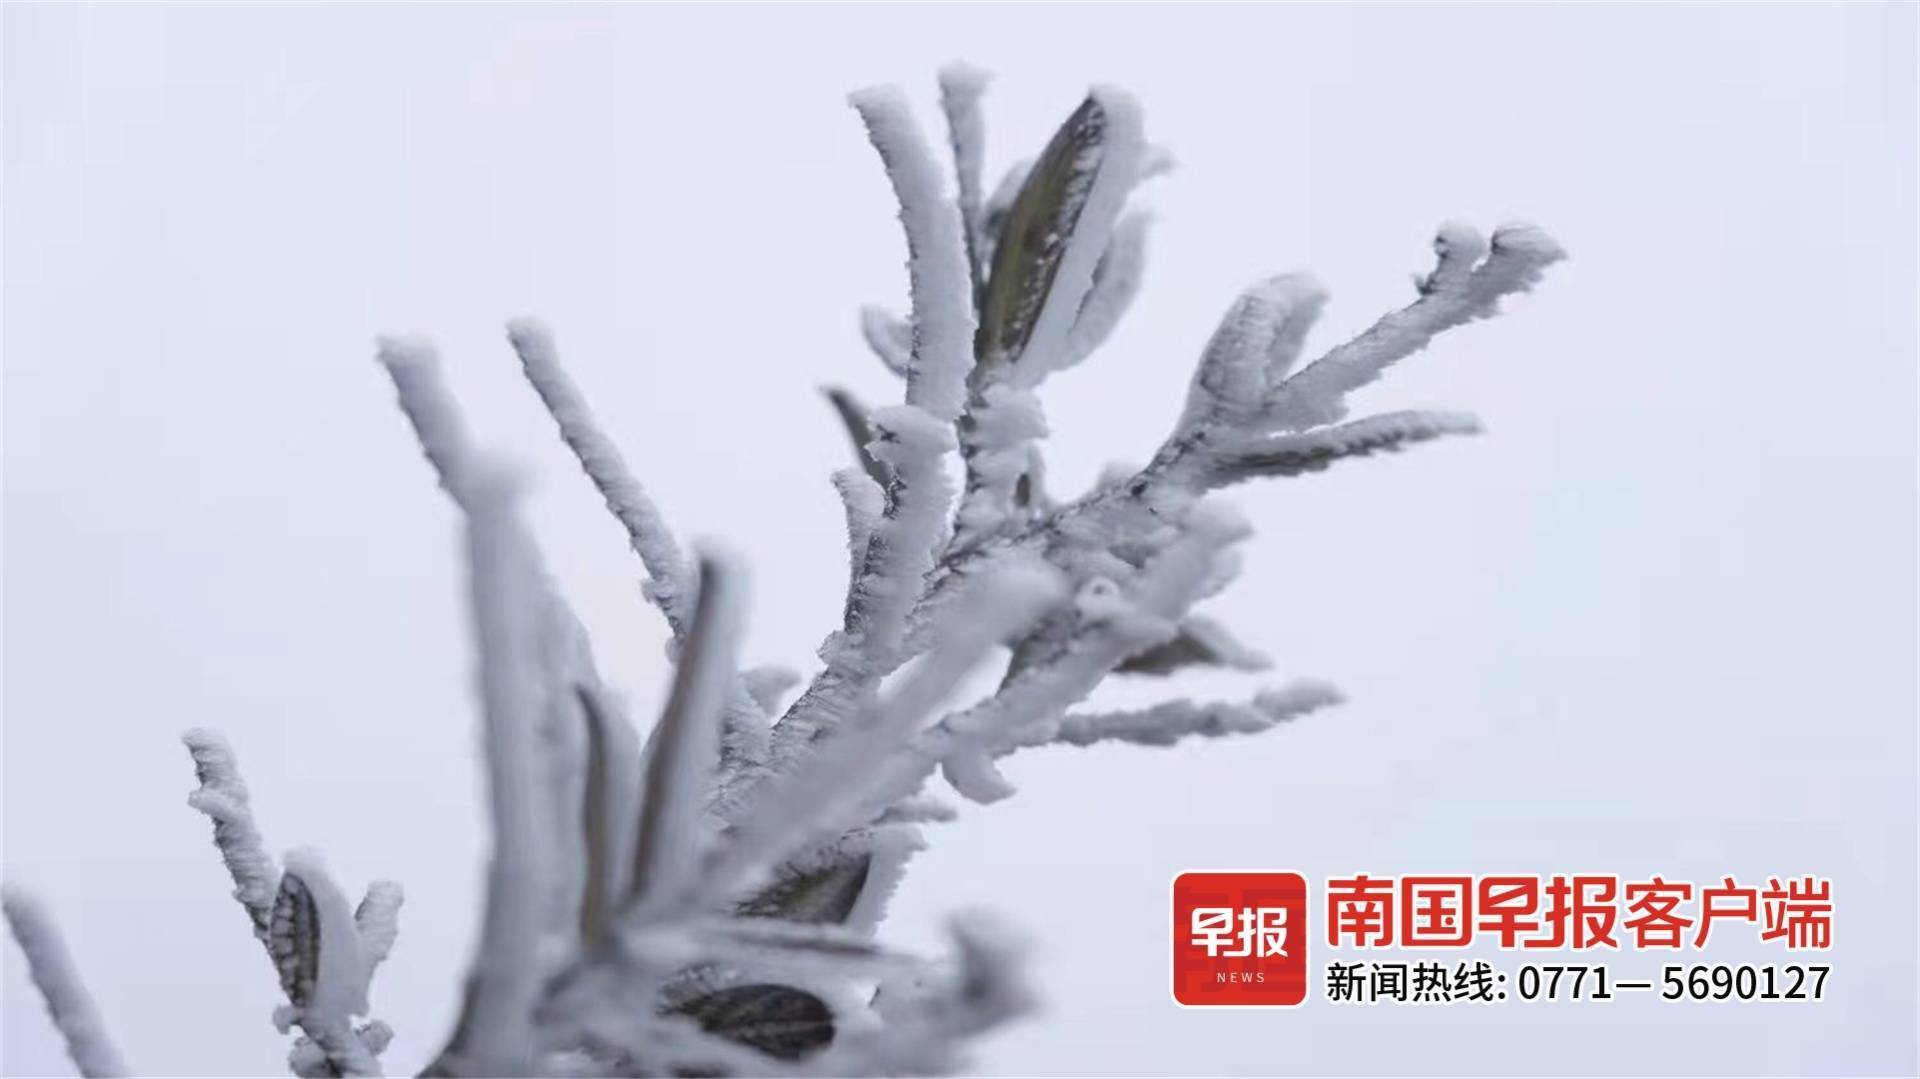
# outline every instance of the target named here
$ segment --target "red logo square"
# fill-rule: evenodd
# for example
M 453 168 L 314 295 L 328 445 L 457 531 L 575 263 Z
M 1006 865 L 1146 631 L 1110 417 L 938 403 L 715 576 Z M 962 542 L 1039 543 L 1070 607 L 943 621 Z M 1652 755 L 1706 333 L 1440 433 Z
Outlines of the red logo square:
M 1236 872 L 1187 872 L 1175 878 L 1172 891 L 1172 991 L 1176 1002 L 1186 1006 L 1288 1006 L 1302 1004 L 1308 992 L 1307 954 L 1309 933 L 1306 880 L 1298 873 Z

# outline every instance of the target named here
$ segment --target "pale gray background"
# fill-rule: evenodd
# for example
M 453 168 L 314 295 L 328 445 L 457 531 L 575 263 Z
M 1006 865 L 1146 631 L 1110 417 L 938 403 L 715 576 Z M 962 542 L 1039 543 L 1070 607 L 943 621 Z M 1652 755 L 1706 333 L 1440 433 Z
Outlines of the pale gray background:
M 418 1066 L 445 1029 L 472 934 L 481 839 L 455 525 L 370 359 L 374 333 L 416 329 L 439 340 L 477 428 L 534 469 L 538 527 L 613 676 L 647 713 L 662 694 L 661 623 L 635 596 L 636 566 L 519 380 L 500 323 L 538 313 L 682 535 L 724 537 L 757 566 L 751 657 L 807 665 L 844 587 L 840 512 L 825 477 L 848 453 L 815 385 L 839 380 L 878 400 L 893 387 L 855 335 L 856 303 L 903 300 L 902 246 L 884 180 L 842 95 L 873 81 L 903 82 L 932 129 L 934 68 L 962 56 L 999 72 L 990 100 L 992 168 L 1033 152 L 1091 81 L 1129 86 L 1183 167 L 1145 196 L 1161 212 L 1145 296 L 1106 352 L 1049 387 L 1057 486 L 1077 490 L 1111 457 L 1143 457 L 1171 421 L 1197 349 L 1236 289 L 1272 271 L 1311 267 L 1334 291 L 1321 343 L 1406 300 L 1441 219 L 1546 224 L 1575 256 L 1505 317 L 1455 333 L 1369 394 L 1367 405 L 1475 408 L 1489 435 L 1232 494 L 1259 526 L 1243 583 L 1211 608 L 1295 672 L 1338 680 L 1353 704 L 1268 737 L 1179 748 L 1047 752 L 1011 765 L 1023 796 L 938 830 L 895 907 L 888 938 L 932 947 L 943 911 L 985 904 L 1029 929 L 1048 1012 L 986 1043 L 983 1070 L 1026 1073 L 1915 1071 L 1914 9 L 1908 6 L 1443 8 L 7 8 L 5 14 L 5 872 L 51 900 L 130 1060 L 154 1073 L 277 1073 L 286 1049 L 267 1021 L 277 993 L 186 794 L 181 728 L 218 724 L 237 744 L 272 846 L 319 845 L 351 887 L 391 874 L 409 891 L 399 946 L 375 988 L 397 1070 Z M 1178 870 L 1213 866 L 1345 870 L 1605 870 L 1696 879 L 1815 871 L 1835 878 L 1840 904 L 1830 1001 L 1817 1005 L 1590 1005 L 1180 1012 L 1166 993 L 1166 884 Z M 6 1071 L 67 1069 L 10 944 L 4 950 Z M 1244 695 L 1256 678 L 1193 678 L 1195 692 Z M 1730 946 L 1714 959 L 1783 959 Z

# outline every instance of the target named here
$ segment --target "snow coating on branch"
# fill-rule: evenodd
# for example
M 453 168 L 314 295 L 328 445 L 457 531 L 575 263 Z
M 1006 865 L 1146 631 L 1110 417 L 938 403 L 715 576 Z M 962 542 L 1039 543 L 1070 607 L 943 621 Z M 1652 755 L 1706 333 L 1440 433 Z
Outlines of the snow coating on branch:
M 473 963 L 458 1027 L 435 1068 L 450 1074 L 509 1075 L 526 1073 L 531 1065 L 533 1011 L 546 973 L 542 960 L 546 856 L 536 735 L 542 695 L 533 649 L 538 585 L 530 540 L 520 522 L 512 483 L 497 466 L 481 465 L 464 498 L 470 607 L 476 647 L 492 837 L 479 945 Z
M 199 727 L 185 733 L 182 738 L 192 757 L 200 787 L 188 796 L 188 805 L 209 817 L 214 827 L 214 842 L 235 884 L 234 898 L 242 904 L 255 928 L 255 935 L 264 941 L 280 879 L 280 870 L 266 850 L 252 813 L 249 795 L 230 744 L 216 731 Z
M 1050 737 L 1065 709 L 1078 702 L 1128 656 L 1169 639 L 1177 630 L 1177 621 L 1197 599 L 1210 574 L 1216 552 L 1246 536 L 1245 521 L 1202 504 L 1189 514 L 1178 535 L 1123 587 L 1102 579 L 1087 583 L 1077 598 L 1081 620 L 1061 651 L 1048 662 L 1013 674 L 987 701 L 940 721 L 928 733 L 925 741 L 949 783 L 970 800 L 987 804 L 1015 793 L 991 760 L 1031 737 Z
M 942 110 L 946 119 L 951 147 L 954 157 L 958 191 L 957 202 L 965 235 L 969 263 L 976 289 L 985 271 L 981 256 L 982 180 L 985 150 L 985 125 L 980 103 L 990 79 L 985 71 L 963 62 L 956 62 L 943 67 L 938 74 Z
M 908 241 L 913 344 L 905 400 L 948 424 L 959 418 L 964 403 L 966 374 L 972 365 L 974 324 L 971 278 L 959 210 L 943 196 L 939 169 L 909 110 L 905 96 L 897 87 L 883 86 L 857 92 L 849 98 L 865 124 L 873 146 L 880 155 L 900 206 L 900 218 Z
M 1064 716 L 1049 739 L 1024 741 L 1022 745 L 1067 744 L 1084 747 L 1111 740 L 1150 746 L 1170 746 L 1187 737 L 1218 737 L 1262 732 L 1280 723 L 1341 702 L 1343 698 L 1332 685 L 1314 681 L 1302 681 L 1258 694 L 1251 702 L 1224 702 L 1200 703 L 1189 700 L 1170 701 L 1141 710 L 1074 713 Z
M 354 924 L 359 935 L 368 966 L 369 976 L 389 955 L 397 939 L 399 911 L 404 901 L 404 893 L 399 883 L 388 880 L 379 880 L 371 883 L 354 914 Z
M 1490 315 L 1564 254 L 1537 228 L 1442 226 L 1416 301 L 1296 371 L 1326 291 L 1302 274 L 1268 278 L 1238 298 L 1206 344 L 1179 421 L 1144 466 L 1110 470 L 1085 495 L 1058 501 L 1044 489 L 1042 382 L 1106 342 L 1141 285 L 1148 216 L 1124 211 L 1130 192 L 1172 160 L 1142 139 L 1138 106 L 1125 93 L 1098 87 L 1062 123 L 1037 159 L 1014 166 L 983 200 L 985 75 L 956 65 L 939 78 L 958 196 L 895 88 L 861 91 L 850 98 L 884 164 L 907 240 L 911 317 L 863 309 L 865 342 L 906 383 L 904 403 L 871 411 L 844 390 L 828 390 L 862 464 L 833 476 L 846 515 L 850 578 L 838 625 L 818 649 L 825 666 L 768 731 L 795 673 L 770 666 L 739 673 L 740 575 L 716 555 L 693 567 L 560 363 L 549 333 L 524 319 L 507 330 L 525 374 L 652 577 L 645 590 L 672 626 L 673 690 L 646 746 L 599 674 L 585 631 L 546 569 L 505 471 L 473 450 L 430 344 L 382 338 L 378 355 L 437 478 L 462 512 L 492 841 L 477 947 L 455 1028 L 427 1075 L 925 1075 L 963 1067 L 962 1043 L 1029 1006 L 1016 938 L 975 917 L 955 921 L 953 957 L 940 965 L 886 950 L 871 939 L 927 824 L 958 815 L 925 788 L 937 772 L 965 798 L 986 803 L 1014 792 L 994 762 L 1028 746 L 1156 745 L 1263 731 L 1341 700 L 1326 683 L 1294 681 L 1242 701 L 1170 700 L 1147 708 L 1075 711 L 1110 673 L 1170 675 L 1199 666 L 1262 670 L 1271 661 L 1194 608 L 1235 580 L 1248 523 L 1209 491 L 1479 429 L 1464 413 L 1398 412 L 1345 422 L 1348 395 L 1447 329 Z M 289 854 L 284 874 L 264 849 L 231 749 L 216 733 L 186 734 L 201 784 L 190 803 L 213 821 L 216 845 L 288 997 L 275 1022 L 302 1028 L 288 1059 L 297 1076 L 374 1075 L 393 1031 L 367 1014 L 371 975 L 394 947 L 400 888 L 375 881 L 355 911 L 313 854 Z M 5 913 L 73 1056 L 87 1075 L 124 1072 L 44 912 L 9 888 Z M 951 698 L 1005 648 L 997 686 L 971 701 Z M 967 481 L 957 510 L 948 459 L 958 447 Z
M 1245 424 L 1264 407 L 1272 383 L 1294 363 L 1304 338 L 1326 301 L 1326 291 L 1317 281 L 1305 275 L 1291 274 L 1269 278 L 1244 292 L 1227 311 L 1207 345 L 1192 381 L 1181 427 L 1212 421 Z
M 1437 266 L 1423 282 L 1420 298 L 1411 305 L 1386 315 L 1357 337 L 1333 349 L 1277 386 L 1269 414 L 1280 430 L 1296 430 L 1341 419 L 1345 414 L 1344 395 L 1377 379 L 1388 366 L 1425 347 L 1439 332 L 1495 314 L 1502 297 L 1531 289 L 1547 266 L 1565 257 L 1565 253 L 1546 233 L 1529 225 L 1511 225 L 1495 231 L 1490 246 L 1465 225 L 1449 224 L 1436 237 Z M 1473 264 L 1483 250 L 1490 251 L 1483 260 Z
M 1060 600 L 1062 584 L 1057 571 L 1036 562 L 1008 562 L 985 575 L 961 601 L 938 643 L 899 679 L 876 705 L 832 730 L 790 773 L 771 779 L 758 793 L 729 845 L 716 851 L 704 875 L 704 893 L 730 895 L 757 884 L 776 866 L 811 844 L 866 821 L 911 789 L 896 789 L 903 762 L 924 720 L 995 645 L 1026 626 Z
M 464 426 L 451 391 L 446 386 L 436 351 L 431 344 L 417 338 L 383 337 L 378 340 L 377 360 L 387 371 L 396 390 L 399 406 L 415 431 L 418 442 L 442 486 L 456 501 L 460 500 L 470 451 Z
M 534 320 L 522 318 L 509 322 L 508 337 L 521 362 L 525 375 L 557 424 L 562 437 L 628 536 L 630 544 L 651 576 L 646 594 L 660 607 L 677 636 L 685 634 L 692 587 L 691 570 L 663 516 L 628 467 L 615 442 L 601 429 L 592 411 L 559 360 L 550 332 Z
M 80 977 L 52 916 L 36 898 L 11 884 L 0 889 L 0 905 L 12 934 L 27 960 L 29 976 L 40 993 L 54 1025 L 63 1038 L 68 1053 L 82 1077 L 115 1077 L 132 1075 L 108 1033 L 91 996 Z

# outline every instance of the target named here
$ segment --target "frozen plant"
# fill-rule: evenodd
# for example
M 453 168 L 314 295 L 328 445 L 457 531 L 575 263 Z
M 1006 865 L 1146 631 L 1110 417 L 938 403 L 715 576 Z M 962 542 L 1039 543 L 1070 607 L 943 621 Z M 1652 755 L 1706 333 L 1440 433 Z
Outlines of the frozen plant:
M 1078 497 L 1058 498 L 1043 484 L 1041 387 L 1050 375 L 1086 360 L 1111 333 L 1141 285 L 1147 218 L 1127 202 L 1169 159 L 1143 141 L 1139 108 L 1119 90 L 1094 89 L 1036 158 L 983 187 L 982 74 L 954 66 L 939 81 L 957 181 L 954 194 L 897 89 L 867 89 L 851 98 L 896 193 L 909 252 L 910 314 L 863 310 L 865 339 L 905 386 L 901 403 L 870 410 L 837 389 L 829 396 L 852 435 L 859 463 L 836 474 L 852 554 L 846 602 L 809 685 L 783 708 L 797 674 L 738 664 L 743 577 L 723 554 L 688 557 L 565 372 L 546 330 L 516 321 L 507 334 L 527 377 L 646 568 L 645 597 L 665 615 L 675 671 L 669 702 L 643 745 L 520 518 L 514 473 L 474 448 L 427 344 L 387 339 L 378 352 L 428 460 L 462 517 L 493 843 L 478 943 L 455 1027 L 427 1075 L 917 1074 L 958 1069 L 967 1040 L 1027 1006 L 1016 942 L 978 914 L 954 921 L 952 956 L 922 961 L 875 943 L 875 929 L 926 824 L 954 819 L 956 808 L 933 792 L 935 772 L 961 797 L 984 804 L 1013 793 L 995 762 L 1026 747 L 1120 741 L 1148 745 L 1262 731 L 1339 700 L 1335 689 L 1312 680 L 1281 683 L 1245 701 L 1173 701 L 1133 712 L 1075 710 L 1108 675 L 1166 676 L 1204 664 L 1258 670 L 1268 661 L 1194 607 L 1233 581 L 1247 527 L 1212 491 L 1477 429 L 1463 413 L 1400 412 L 1349 420 L 1347 397 L 1443 331 L 1495 313 L 1501 298 L 1528 289 L 1562 251 L 1538 229 L 1443 227 L 1414 301 L 1307 363 L 1298 362 L 1326 294 L 1305 275 L 1262 280 L 1235 300 L 1203 349 L 1181 416 L 1143 468 L 1115 471 Z M 209 817 L 238 898 L 286 993 L 274 1022 L 300 1031 L 289 1060 L 298 1076 L 377 1075 L 391 1031 L 370 1013 L 370 980 L 394 944 L 400 889 L 377 881 L 355 907 L 312 852 L 268 855 L 231 750 L 217 733 L 186 735 L 201 785 L 189 801 Z M 5 911 L 76 1063 L 89 1076 L 125 1070 L 47 918 L 29 898 L 9 891 Z M 947 708 L 962 678 L 992 660 L 1005 671 L 985 698 Z

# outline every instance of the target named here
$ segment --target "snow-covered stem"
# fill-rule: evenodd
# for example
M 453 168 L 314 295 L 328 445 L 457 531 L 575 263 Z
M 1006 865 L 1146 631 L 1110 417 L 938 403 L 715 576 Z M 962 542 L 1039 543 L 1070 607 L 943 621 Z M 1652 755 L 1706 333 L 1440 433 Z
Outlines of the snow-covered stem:
M 509 323 L 508 336 L 527 378 L 557 424 L 562 437 L 606 503 L 607 508 L 626 530 L 630 545 L 652 577 L 646 592 L 663 612 L 677 637 L 686 633 L 690 611 L 693 573 L 659 510 L 632 473 L 615 442 L 602 430 L 592 411 L 559 360 L 551 334 L 537 321 L 521 318 Z
M 80 977 L 52 916 L 36 898 L 11 885 L 0 890 L 0 901 L 11 933 L 28 962 L 28 974 L 40 993 L 54 1025 L 64 1040 L 67 1052 L 83 1077 L 118 1077 L 132 1074 L 111 1038 L 91 996 Z
M 788 760 L 823 729 L 863 708 L 876 684 L 901 663 L 909 613 L 919 598 L 946 528 L 952 496 L 943 461 L 955 446 L 952 426 L 964 407 L 975 329 L 970 271 L 958 208 L 943 197 L 940 172 L 898 88 L 879 86 L 850 96 L 893 185 L 908 246 L 912 337 L 904 405 L 879 409 L 868 418 L 877 435 L 868 450 L 887 475 L 887 506 L 870 537 L 850 589 L 842 626 L 821 648 L 826 667 L 783 719 L 774 741 L 775 756 Z
M 1223 702 L 1201 703 L 1188 700 L 1171 701 L 1140 710 L 1076 713 L 1065 715 L 1047 738 L 1038 731 L 1023 738 L 1022 745 L 1068 744 L 1082 747 L 1113 741 L 1152 746 L 1171 746 L 1188 737 L 1216 737 L 1264 732 L 1277 724 L 1341 702 L 1342 696 L 1333 686 L 1318 681 L 1305 681 L 1263 692 L 1249 702 Z
M 938 165 L 913 119 L 905 97 L 896 87 L 887 86 L 858 91 L 849 99 L 865 123 L 870 140 L 882 160 L 896 196 L 909 250 L 909 286 L 912 305 L 912 346 L 905 402 L 949 424 L 959 417 L 964 403 L 966 374 L 971 366 L 975 322 L 970 298 L 972 293 L 960 210 L 944 198 Z
M 398 884 L 385 880 L 371 885 L 358 913 L 348 914 L 344 899 L 313 854 L 299 850 L 290 855 L 284 874 L 265 851 L 232 748 L 218 732 L 195 728 L 182 737 L 193 759 L 200 787 L 189 796 L 189 804 L 213 820 L 215 843 L 236 885 L 235 893 L 289 993 L 286 1023 L 297 1023 L 307 1036 L 295 1048 L 293 1060 L 307 1062 L 295 1072 L 321 1076 L 380 1075 L 378 1055 L 385 1042 L 373 1045 L 353 1025 L 353 1017 L 367 1012 L 366 1000 L 373 971 L 394 945 L 401 894 Z M 298 915 L 287 905 L 296 894 L 302 906 Z
M 1124 588 L 1102 578 L 1087 583 L 1077 598 L 1076 624 L 1047 663 L 1032 665 L 1009 677 L 994 695 L 973 708 L 942 720 L 922 738 L 923 753 L 938 760 L 946 778 L 960 793 L 977 802 L 995 802 L 1015 792 L 991 762 L 1024 740 L 1055 729 L 1064 710 L 1079 701 L 1128 656 L 1164 641 L 1177 632 L 1177 621 L 1198 598 L 1217 552 L 1246 535 L 1244 523 L 1230 514 L 1203 507 L 1190 512 L 1179 536 L 1164 547 Z
M 400 883 L 388 880 L 379 880 L 371 883 L 354 914 L 354 923 L 366 955 L 370 974 L 387 958 L 397 940 L 399 911 L 404 901 L 404 894 Z
M 527 1074 L 533 1065 L 533 1012 L 544 977 L 539 946 L 543 931 L 542 888 L 546 870 L 534 734 L 541 700 L 538 673 L 531 661 L 538 586 L 528 538 L 518 516 L 513 481 L 496 466 L 483 465 L 463 497 L 471 613 L 476 649 L 492 839 L 480 936 L 457 1029 L 435 1068 L 445 1073 L 490 1076 Z
M 194 762 L 199 788 L 188 796 L 188 805 L 209 817 L 214 827 L 214 842 L 234 883 L 234 898 L 241 903 L 254 927 L 255 936 L 264 941 L 281 876 L 278 866 L 267 852 L 253 816 L 249 795 L 230 744 L 219 732 L 197 727 L 182 736 Z
M 1435 240 L 1437 267 L 1423 282 L 1418 301 L 1384 317 L 1356 338 L 1330 351 L 1280 384 L 1269 408 L 1273 423 L 1287 431 L 1342 419 L 1346 394 L 1377 379 L 1388 366 L 1425 347 L 1436 334 L 1475 319 L 1490 317 L 1503 297 L 1532 288 L 1546 267 L 1565 257 L 1565 253 L 1547 233 L 1528 225 L 1510 225 L 1494 232 L 1490 246 L 1473 228 L 1456 223 L 1443 226 Z
M 421 448 L 442 486 L 456 501 L 461 497 L 470 450 L 464 424 L 452 393 L 445 383 L 435 348 L 422 340 L 399 337 L 382 337 L 378 343 L 377 361 L 385 368 L 395 388 L 399 406 L 412 427 Z
M 1037 564 L 1009 565 L 984 579 L 947 627 L 943 639 L 871 710 L 827 735 L 795 772 L 773 781 L 762 792 L 731 842 L 714 853 L 703 875 L 703 893 L 729 896 L 760 883 L 773 868 L 808 845 L 870 818 L 893 799 L 909 791 L 895 790 L 895 762 L 904 758 L 926 716 L 979 664 L 989 649 L 1029 623 L 1056 599 L 1059 586 L 1056 572 Z
M 990 77 L 984 71 L 964 63 L 953 63 L 939 71 L 942 110 L 946 119 L 955 166 L 958 192 L 956 202 L 962 222 L 973 285 L 976 293 L 986 272 L 982 261 L 981 222 L 983 194 L 982 189 L 985 147 L 985 126 L 980 103 Z

